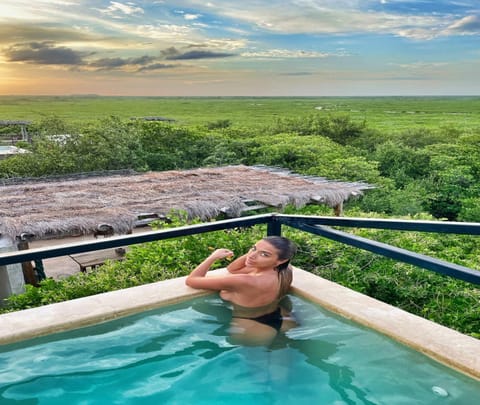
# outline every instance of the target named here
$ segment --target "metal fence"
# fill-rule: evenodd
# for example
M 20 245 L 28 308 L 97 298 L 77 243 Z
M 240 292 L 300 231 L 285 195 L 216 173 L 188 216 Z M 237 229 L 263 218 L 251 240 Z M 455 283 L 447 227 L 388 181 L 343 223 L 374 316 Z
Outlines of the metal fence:
M 116 236 L 100 240 L 89 241 L 20 251 L 16 251 L 0 254 L 0 266 L 24 262 L 124 246 L 227 229 L 267 224 L 267 235 L 280 235 L 282 231 L 282 226 L 287 226 L 327 238 L 381 255 L 392 259 L 410 264 L 472 283 L 480 285 L 480 271 L 434 258 L 390 245 L 354 235 L 337 229 L 338 227 L 353 228 L 367 228 L 404 231 L 461 234 L 476 236 L 480 235 L 480 223 L 471 223 L 432 221 L 416 221 L 358 218 L 316 216 L 288 215 L 271 213 L 205 223 L 155 231 L 134 235 L 128 235 Z

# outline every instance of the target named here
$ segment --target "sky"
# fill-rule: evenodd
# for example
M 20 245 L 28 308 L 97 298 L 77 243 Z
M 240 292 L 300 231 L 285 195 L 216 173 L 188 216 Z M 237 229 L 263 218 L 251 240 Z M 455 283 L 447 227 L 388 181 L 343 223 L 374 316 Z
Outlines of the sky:
M 80 0 L 0 0 L 0 95 L 72 95 L 93 94 L 109 96 L 365 96 L 414 95 L 480 95 L 480 0 L 266 0 L 211 0 L 134 0 L 130 1 Z

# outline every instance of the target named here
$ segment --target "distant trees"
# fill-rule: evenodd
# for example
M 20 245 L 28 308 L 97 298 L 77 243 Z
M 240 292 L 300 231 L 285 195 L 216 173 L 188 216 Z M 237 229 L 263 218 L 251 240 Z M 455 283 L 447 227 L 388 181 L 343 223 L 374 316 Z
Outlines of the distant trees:
M 361 199 L 350 204 L 368 212 L 376 212 L 388 215 L 413 215 L 426 212 L 437 218 L 452 220 L 480 221 L 480 133 L 462 133 L 453 127 L 441 127 L 437 130 L 420 128 L 397 133 L 382 133 L 367 127 L 366 122 L 355 122 L 347 115 L 327 115 L 313 114 L 304 118 L 279 118 L 272 124 L 245 128 L 236 126 L 229 120 L 218 120 L 199 127 L 188 127 L 165 122 L 132 120 L 126 121 L 113 117 L 80 125 L 65 122 L 53 116 L 32 125 L 33 143 L 27 146 L 31 152 L 0 161 L 0 177 L 23 177 L 118 169 L 134 169 L 138 171 L 182 169 L 213 165 L 237 164 L 279 166 L 303 174 L 349 181 L 365 181 L 376 186 Z
M 318 135 L 329 138 L 335 142 L 342 145 L 347 145 L 360 136 L 365 128 L 365 122 L 359 124 L 353 121 L 349 115 L 341 114 L 324 116 L 324 115 L 313 114 L 309 116 L 300 118 L 279 118 L 276 122 L 270 129 L 273 133 L 296 133 L 300 135 Z

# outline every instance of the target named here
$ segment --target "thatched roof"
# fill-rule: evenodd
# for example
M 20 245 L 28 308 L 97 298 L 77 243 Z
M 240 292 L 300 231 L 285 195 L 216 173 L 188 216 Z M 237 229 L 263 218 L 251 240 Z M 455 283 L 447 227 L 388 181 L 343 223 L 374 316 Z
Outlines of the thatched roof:
M 246 201 L 254 201 L 280 210 L 290 204 L 300 207 L 310 203 L 320 203 L 334 207 L 354 196 L 361 195 L 363 190 L 371 187 L 366 184 L 329 181 L 323 178 L 303 177 L 285 171 L 261 167 L 230 166 L 226 167 L 176 171 L 152 172 L 141 174 L 125 174 L 86 178 L 49 181 L 33 181 L 26 183 L 0 186 L 0 233 L 14 238 L 22 233 L 33 234 L 36 239 L 58 238 L 66 236 L 92 233 L 99 223 L 112 224 L 116 233 L 125 233 L 131 230 L 141 213 L 153 213 L 166 216 L 174 209 L 185 210 L 191 218 L 198 217 L 204 220 L 218 217 L 223 212 L 232 217 L 239 216 L 247 208 Z

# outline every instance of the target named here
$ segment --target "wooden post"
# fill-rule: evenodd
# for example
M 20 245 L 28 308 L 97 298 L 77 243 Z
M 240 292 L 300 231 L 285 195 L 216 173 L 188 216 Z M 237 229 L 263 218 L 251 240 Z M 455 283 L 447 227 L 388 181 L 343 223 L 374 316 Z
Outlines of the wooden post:
M 21 127 L 21 131 L 22 141 L 28 142 L 28 136 L 26 128 L 27 127 L 23 124 L 21 124 L 20 129 Z
M 335 216 L 342 216 L 343 214 L 343 201 L 335 206 L 334 207 L 334 212 Z
M 14 264 L 0 266 L 0 307 L 4 305 L 4 299 L 14 294 L 22 294 L 25 290 L 25 282 L 21 266 L 18 262 Z M 0 233 L 0 253 L 14 251 L 17 249 L 13 240 Z
M 37 280 L 33 266 L 31 262 L 23 262 L 22 265 L 22 269 L 24 277 L 26 283 L 36 286 L 38 286 L 38 280 Z M 20 240 L 17 245 L 19 251 L 20 250 L 28 250 L 29 246 L 28 241 L 22 240 Z

